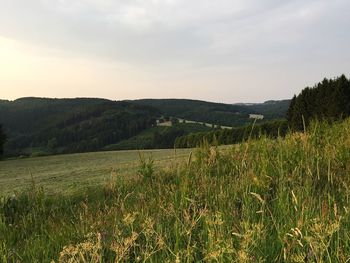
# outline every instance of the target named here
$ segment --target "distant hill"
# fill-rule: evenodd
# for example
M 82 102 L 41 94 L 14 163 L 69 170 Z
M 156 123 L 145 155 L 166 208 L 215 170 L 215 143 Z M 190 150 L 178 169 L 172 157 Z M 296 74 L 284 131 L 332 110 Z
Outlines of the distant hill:
M 5 154 L 9 156 L 30 155 L 39 155 L 93 151 L 116 148 L 115 145 L 131 146 L 134 150 L 137 146 L 134 141 L 142 141 L 142 145 L 147 148 L 158 147 L 167 147 L 175 141 L 177 135 L 182 136 L 197 131 L 206 131 L 204 126 L 183 125 L 163 130 L 155 136 L 151 135 L 161 130 L 152 128 L 156 125 L 157 118 L 164 117 L 172 117 L 204 123 L 208 123 L 223 126 L 237 127 L 246 125 L 252 122 L 248 114 L 264 114 L 267 120 L 284 118 L 289 101 L 271 101 L 260 104 L 228 104 L 182 99 L 148 99 L 129 101 L 116 101 L 94 98 L 56 99 L 27 97 L 12 101 L 0 100 L 0 121 L 8 137 L 8 141 L 5 145 Z
M 149 106 L 145 106 L 123 101 L 111 101 L 103 99 L 89 99 L 85 98 L 67 99 L 27 98 L 23 98 L 13 101 L 0 101 L 0 122 L 4 127 L 9 139 L 5 146 L 5 150 L 8 155 L 20 155 L 35 154 L 35 150 L 40 153 L 62 153 L 92 151 L 101 149 L 107 145 L 112 144 L 131 137 L 146 129 L 155 125 L 156 117 L 160 114 L 158 110 Z
M 235 127 L 241 126 L 250 123 L 249 114 L 263 114 L 266 120 L 280 119 L 285 118 L 287 110 L 289 106 L 290 100 L 272 101 L 268 101 L 263 103 L 253 104 L 230 104 L 216 103 L 196 100 L 178 99 L 144 99 L 133 101 L 132 102 L 142 105 L 148 105 L 156 108 L 165 115 L 201 122 L 213 123 L 219 125 Z
M 252 113 L 256 113 L 264 115 L 265 119 L 271 120 L 274 119 L 281 119 L 286 117 L 287 111 L 289 107 L 291 100 L 270 100 L 263 103 L 236 104 L 232 104 L 237 106 L 244 107 L 246 111 L 250 111 Z

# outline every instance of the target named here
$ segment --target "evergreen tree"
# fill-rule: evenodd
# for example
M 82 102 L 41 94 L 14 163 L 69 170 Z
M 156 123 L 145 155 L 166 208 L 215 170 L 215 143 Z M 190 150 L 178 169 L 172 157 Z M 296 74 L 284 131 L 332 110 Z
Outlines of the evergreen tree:
M 296 95 L 294 95 L 292 99 L 286 115 L 287 120 L 290 122 L 292 121 L 294 109 L 296 102 Z
M 314 119 L 326 120 L 331 121 L 342 119 L 350 116 L 350 81 L 344 74 L 338 78 L 329 80 L 325 79 L 312 88 L 305 88 L 298 96 L 294 96 L 287 113 L 287 119 L 291 128 L 295 130 L 302 130 Z

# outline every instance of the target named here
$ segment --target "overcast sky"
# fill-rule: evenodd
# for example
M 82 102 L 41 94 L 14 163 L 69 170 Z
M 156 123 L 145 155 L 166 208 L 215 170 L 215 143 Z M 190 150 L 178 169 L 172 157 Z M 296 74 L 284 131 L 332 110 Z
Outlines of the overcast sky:
M 26 96 L 57 97 L 101 97 L 115 100 L 141 98 L 188 98 L 231 103 L 236 102 L 260 102 L 265 100 L 289 98 L 306 86 L 312 85 L 326 77 L 335 77 L 343 73 L 349 76 L 350 64 L 350 0 L 150 0 L 0 0 L 0 99 L 13 99 Z

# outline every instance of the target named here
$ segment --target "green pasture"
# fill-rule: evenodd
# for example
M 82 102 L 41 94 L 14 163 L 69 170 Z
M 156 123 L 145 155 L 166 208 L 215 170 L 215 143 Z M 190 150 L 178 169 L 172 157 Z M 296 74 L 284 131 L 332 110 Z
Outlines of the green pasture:
M 127 151 L 96 152 L 77 154 L 73 154 L 19 159 L 0 161 L 0 195 L 8 195 L 23 190 L 31 185 L 34 179 L 35 185 L 44 187 L 45 192 L 52 194 L 57 193 L 71 193 L 86 189 L 98 185 L 104 184 L 105 181 L 109 179 L 112 173 L 121 176 L 131 177 L 135 175 L 139 164 L 140 154 L 147 158 L 152 156 L 157 166 L 165 167 L 172 164 L 174 160 L 185 158 L 191 150 L 185 149 L 181 150 L 167 149 L 165 150 Z

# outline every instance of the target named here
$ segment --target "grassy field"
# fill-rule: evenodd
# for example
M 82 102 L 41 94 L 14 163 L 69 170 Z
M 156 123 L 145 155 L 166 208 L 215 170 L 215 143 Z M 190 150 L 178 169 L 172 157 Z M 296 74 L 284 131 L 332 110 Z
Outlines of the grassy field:
M 274 140 L 262 137 L 224 150 L 205 145 L 189 156 L 181 162 L 170 159 L 162 160 L 170 165 L 165 168 L 145 158 L 134 169 L 133 176 L 114 176 L 102 186 L 97 186 L 91 191 L 73 195 L 52 194 L 35 186 L 11 198 L 3 198 L 0 207 L 0 261 L 5 262 L 206 262 L 350 262 L 350 120 L 332 126 L 316 123 L 305 133 L 295 133 Z M 4 165 L 26 169 L 25 162 L 37 161 L 36 168 L 52 160 L 52 168 L 45 168 L 46 172 L 54 173 L 55 163 L 62 171 L 74 169 L 74 164 L 84 169 L 90 165 L 94 166 L 97 181 L 101 182 L 104 177 L 101 173 L 108 174 L 118 161 L 113 152 L 109 164 L 98 167 L 98 163 L 105 163 L 107 159 L 95 153 L 86 155 L 84 161 L 71 163 L 65 167 L 58 158 L 68 161 L 74 156 L 49 157 L 54 159 L 33 159 L 5 162 Z M 170 158 L 172 151 L 167 156 L 161 151 L 157 158 Z M 124 157 L 131 162 L 138 158 Z
M 32 178 L 38 186 L 44 187 L 46 193 L 54 194 L 57 193 L 63 193 L 67 194 L 84 190 L 97 185 L 103 185 L 110 177 L 112 172 L 121 177 L 128 176 L 135 176 L 141 153 L 145 157 L 153 156 L 156 166 L 168 166 L 175 159 L 182 159 L 187 156 L 190 150 L 170 150 L 125 151 L 97 152 L 91 153 L 73 154 L 30 158 L 10 160 L 0 162 L 0 195 L 6 195 L 15 193 L 29 187 L 32 183 Z

